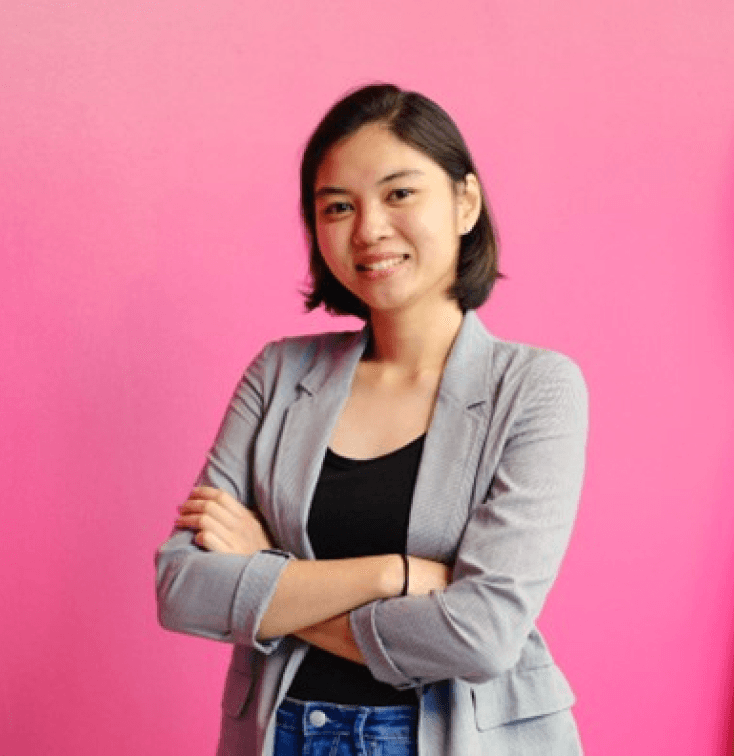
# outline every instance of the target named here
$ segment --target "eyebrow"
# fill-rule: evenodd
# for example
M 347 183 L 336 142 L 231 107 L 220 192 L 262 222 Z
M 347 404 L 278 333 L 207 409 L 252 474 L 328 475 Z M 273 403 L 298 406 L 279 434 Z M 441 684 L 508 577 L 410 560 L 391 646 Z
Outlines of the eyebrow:
M 424 172 L 416 169 L 412 170 L 403 170 L 392 173 L 380 179 L 377 183 L 378 186 L 389 182 L 393 180 L 411 175 L 424 175 Z M 316 191 L 314 196 L 315 200 L 322 196 L 348 194 L 348 190 L 340 187 L 330 186 L 323 186 Z

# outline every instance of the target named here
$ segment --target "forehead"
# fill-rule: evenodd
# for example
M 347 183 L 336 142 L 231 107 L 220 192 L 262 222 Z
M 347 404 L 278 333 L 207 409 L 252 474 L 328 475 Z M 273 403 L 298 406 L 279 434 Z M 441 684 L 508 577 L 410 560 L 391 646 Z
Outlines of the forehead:
M 384 124 L 367 124 L 351 135 L 341 140 L 331 147 L 318 169 L 316 177 L 316 189 L 323 184 L 356 185 L 374 185 L 387 175 L 404 170 L 419 170 L 431 178 L 448 177 L 440 166 L 428 156 L 397 138 Z

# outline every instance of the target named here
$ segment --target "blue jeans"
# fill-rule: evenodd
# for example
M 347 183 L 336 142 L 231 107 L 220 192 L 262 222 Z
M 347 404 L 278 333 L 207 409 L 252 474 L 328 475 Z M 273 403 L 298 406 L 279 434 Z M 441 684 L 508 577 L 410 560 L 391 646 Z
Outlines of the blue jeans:
M 278 709 L 276 717 L 275 756 L 417 756 L 417 733 L 418 707 L 409 705 L 380 707 L 352 706 L 318 702 L 302 702 L 286 698 Z

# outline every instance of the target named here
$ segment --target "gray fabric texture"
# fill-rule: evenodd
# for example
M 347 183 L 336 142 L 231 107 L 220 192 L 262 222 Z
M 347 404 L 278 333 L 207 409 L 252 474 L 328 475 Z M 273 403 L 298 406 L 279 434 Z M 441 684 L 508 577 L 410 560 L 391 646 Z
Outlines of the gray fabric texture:
M 422 597 L 401 597 L 368 604 L 350 613 L 353 634 L 374 676 L 399 688 L 416 688 L 420 699 L 419 750 L 421 756 L 513 755 L 576 756 L 582 752 L 571 709 L 575 697 L 535 624 L 562 561 L 574 524 L 583 477 L 588 418 L 587 390 L 581 371 L 571 359 L 558 353 L 494 338 L 474 313 L 466 314 L 444 371 L 417 478 L 408 533 L 408 553 L 454 564 L 452 581 L 446 590 Z M 308 510 L 326 448 L 368 339 L 368 330 L 291 338 L 269 344 L 250 365 L 236 389 L 198 482 L 224 489 L 262 514 L 279 548 L 245 557 L 208 553 L 194 546 L 189 532 L 175 532 L 156 553 L 159 617 L 163 627 L 235 644 L 225 686 L 219 756 L 271 754 L 275 712 L 308 646 L 292 637 L 257 642 L 257 628 L 289 558 L 315 558 L 306 533 Z

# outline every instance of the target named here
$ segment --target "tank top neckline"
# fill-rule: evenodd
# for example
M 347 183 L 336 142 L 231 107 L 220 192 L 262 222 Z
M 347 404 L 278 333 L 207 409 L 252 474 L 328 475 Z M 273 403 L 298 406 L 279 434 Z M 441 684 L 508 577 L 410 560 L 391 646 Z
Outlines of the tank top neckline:
M 327 446 L 326 457 L 332 461 L 347 463 L 351 465 L 372 463 L 390 458 L 401 453 L 409 450 L 423 442 L 426 436 L 426 431 L 419 436 L 398 449 L 374 457 L 366 458 L 352 458 L 341 455 L 335 452 Z

